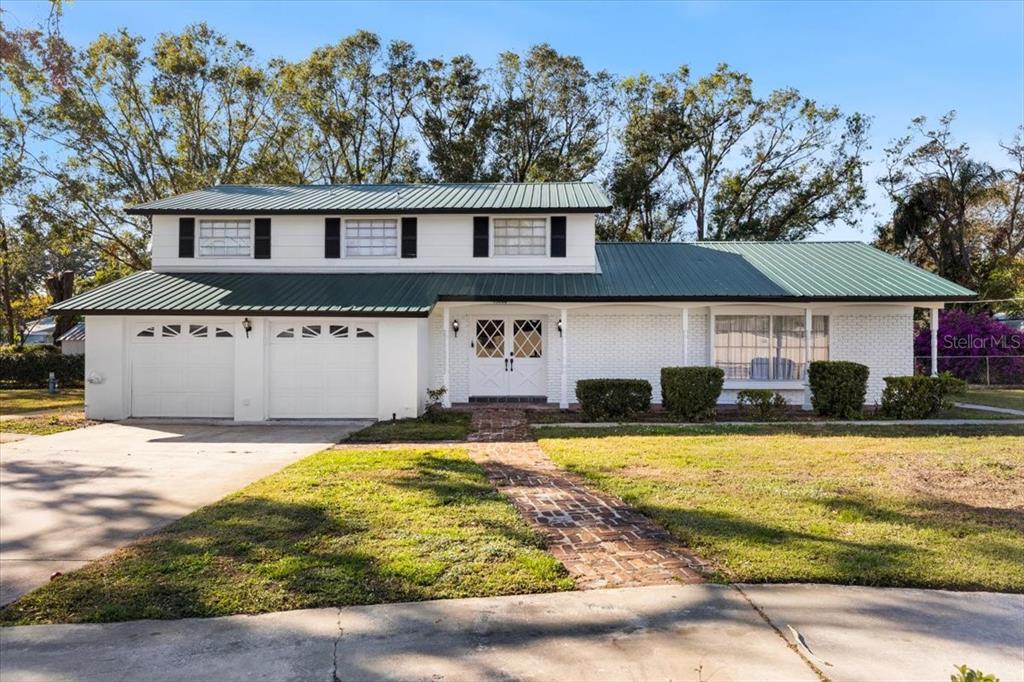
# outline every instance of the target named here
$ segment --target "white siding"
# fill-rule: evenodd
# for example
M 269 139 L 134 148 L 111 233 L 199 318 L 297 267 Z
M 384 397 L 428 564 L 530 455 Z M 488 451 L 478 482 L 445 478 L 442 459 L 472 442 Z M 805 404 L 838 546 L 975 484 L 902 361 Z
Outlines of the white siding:
M 418 215 L 416 259 L 394 257 L 347 257 L 328 259 L 324 257 L 324 216 L 272 216 L 272 254 L 270 259 L 198 257 L 198 221 L 215 216 L 196 216 L 196 258 L 178 258 L 178 216 L 153 216 L 152 261 L 154 271 L 171 272 L 195 272 L 210 271 L 243 272 L 276 270 L 325 272 L 410 271 L 591 272 L 596 269 L 594 222 L 594 214 L 567 214 L 567 252 L 565 258 L 518 256 L 473 258 L 473 215 Z

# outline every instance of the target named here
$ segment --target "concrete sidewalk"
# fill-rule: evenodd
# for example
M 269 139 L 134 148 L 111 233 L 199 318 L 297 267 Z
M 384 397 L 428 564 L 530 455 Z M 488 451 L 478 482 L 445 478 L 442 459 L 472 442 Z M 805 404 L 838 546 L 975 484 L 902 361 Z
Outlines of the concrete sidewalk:
M 0 629 L 0 677 L 6 682 L 21 680 L 374 680 L 378 679 L 461 680 L 497 679 L 558 680 L 819 680 L 812 664 L 831 680 L 946 680 L 960 663 L 1014 682 L 1024 679 L 1024 595 L 801 585 L 731 587 L 705 584 L 662 586 L 312 610 L 254 616 L 91 625 L 32 626 Z M 793 627 L 808 647 L 795 652 Z

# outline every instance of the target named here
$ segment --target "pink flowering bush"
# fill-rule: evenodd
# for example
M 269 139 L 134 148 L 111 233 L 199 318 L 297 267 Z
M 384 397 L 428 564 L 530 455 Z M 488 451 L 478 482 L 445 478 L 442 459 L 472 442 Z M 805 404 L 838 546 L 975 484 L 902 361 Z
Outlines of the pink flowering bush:
M 987 313 L 971 313 L 960 310 L 940 310 L 938 336 L 938 368 L 971 383 L 1014 384 L 1024 384 L 1024 333 L 995 320 Z M 930 370 L 931 343 L 929 326 L 924 324 L 917 332 L 914 342 L 914 351 L 917 374 L 928 374 Z

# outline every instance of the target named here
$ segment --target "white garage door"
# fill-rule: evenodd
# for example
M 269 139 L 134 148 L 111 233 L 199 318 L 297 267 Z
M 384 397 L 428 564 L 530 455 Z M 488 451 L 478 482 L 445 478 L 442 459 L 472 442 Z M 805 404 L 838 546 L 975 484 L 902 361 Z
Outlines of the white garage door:
M 131 331 L 131 391 L 132 417 L 233 417 L 234 359 L 235 340 L 231 326 L 198 320 L 175 320 L 156 323 L 137 324 Z
M 375 417 L 377 412 L 378 364 L 377 329 L 372 323 L 307 321 L 300 323 L 275 322 L 271 326 L 269 361 L 269 417 L 274 418 L 319 418 Z

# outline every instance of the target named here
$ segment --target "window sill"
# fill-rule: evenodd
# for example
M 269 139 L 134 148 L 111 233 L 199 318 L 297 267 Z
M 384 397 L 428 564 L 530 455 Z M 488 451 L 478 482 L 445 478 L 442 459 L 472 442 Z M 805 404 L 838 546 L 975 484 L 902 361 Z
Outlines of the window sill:
M 758 388 L 780 390 L 803 390 L 805 386 L 802 380 L 787 380 L 783 381 L 777 380 L 725 380 L 723 386 L 724 390 L 760 389 Z

